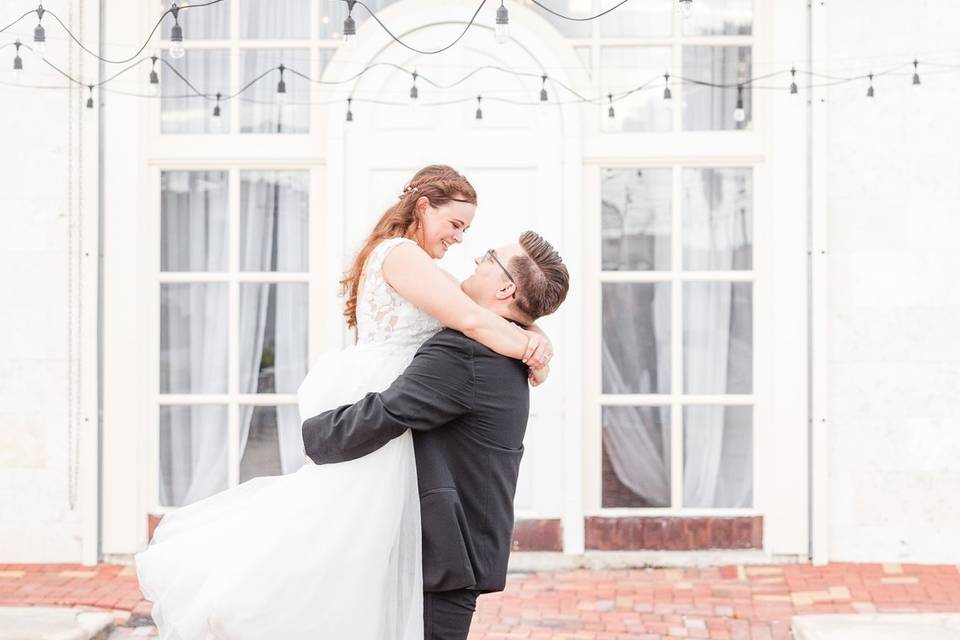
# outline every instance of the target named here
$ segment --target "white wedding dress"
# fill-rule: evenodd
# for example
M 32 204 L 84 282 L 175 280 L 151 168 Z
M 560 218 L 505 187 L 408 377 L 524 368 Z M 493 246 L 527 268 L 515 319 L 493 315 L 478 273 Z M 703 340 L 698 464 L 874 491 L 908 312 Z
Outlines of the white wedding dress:
M 164 516 L 149 547 L 135 558 L 142 593 L 153 603 L 153 615 L 162 639 L 177 640 L 327 640 L 422 640 L 422 579 L 419 498 L 412 438 L 409 431 L 373 453 L 351 462 L 319 466 L 309 463 L 291 475 L 257 478 Z M 381 268 L 389 249 L 409 240 L 398 238 L 381 241 L 367 260 L 357 308 L 358 344 L 320 357 L 298 390 L 301 419 L 356 401 L 368 392 L 384 390 L 406 368 L 419 346 L 441 328 L 438 322 L 405 300 L 384 281 Z

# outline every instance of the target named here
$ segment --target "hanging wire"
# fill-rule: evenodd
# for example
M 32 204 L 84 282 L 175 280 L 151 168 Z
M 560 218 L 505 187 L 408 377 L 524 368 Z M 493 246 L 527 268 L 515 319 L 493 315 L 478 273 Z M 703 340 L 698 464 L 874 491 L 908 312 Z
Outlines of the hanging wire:
M 432 50 L 424 50 L 411 46 L 395 35 L 380 19 L 373 10 L 360 0 L 340 0 L 346 3 L 352 2 L 363 7 L 368 13 L 391 38 L 396 42 L 409 50 L 422 55 L 432 55 L 441 53 L 455 46 L 466 34 L 472 26 L 487 0 L 482 0 L 461 33 L 450 43 L 440 48 Z

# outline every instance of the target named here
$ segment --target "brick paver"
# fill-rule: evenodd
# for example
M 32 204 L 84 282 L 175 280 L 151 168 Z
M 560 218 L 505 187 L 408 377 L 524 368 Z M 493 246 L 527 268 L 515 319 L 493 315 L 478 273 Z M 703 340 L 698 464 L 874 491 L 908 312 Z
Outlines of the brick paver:
M 953 565 L 836 564 L 819 567 L 810 565 L 730 566 L 701 569 L 653 569 L 549 572 L 510 575 L 506 592 L 481 596 L 470 640 L 511 639 L 515 638 L 561 640 L 663 640 L 673 638 L 705 638 L 719 640 L 777 640 L 790 638 L 790 620 L 793 615 L 808 613 L 960 612 L 960 568 Z M 0 565 L 0 605 L 88 606 L 114 611 L 119 623 L 131 628 L 127 636 L 149 633 L 139 626 L 149 624 L 149 604 L 141 598 L 132 569 L 121 565 L 80 566 L 76 565 Z

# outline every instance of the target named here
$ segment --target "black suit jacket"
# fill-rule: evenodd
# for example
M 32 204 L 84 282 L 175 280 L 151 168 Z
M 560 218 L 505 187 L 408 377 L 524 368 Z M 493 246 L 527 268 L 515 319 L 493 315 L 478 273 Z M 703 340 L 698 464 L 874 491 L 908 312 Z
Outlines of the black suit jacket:
M 501 356 L 456 331 L 446 329 L 424 343 L 404 373 L 385 392 L 367 394 L 361 401 L 307 419 L 301 426 L 307 455 L 319 465 L 358 458 L 375 450 L 410 427 L 413 431 L 421 506 L 424 591 L 444 591 L 469 588 L 484 592 L 504 589 L 513 527 L 513 504 L 529 409 L 529 391 L 526 366 L 520 361 Z

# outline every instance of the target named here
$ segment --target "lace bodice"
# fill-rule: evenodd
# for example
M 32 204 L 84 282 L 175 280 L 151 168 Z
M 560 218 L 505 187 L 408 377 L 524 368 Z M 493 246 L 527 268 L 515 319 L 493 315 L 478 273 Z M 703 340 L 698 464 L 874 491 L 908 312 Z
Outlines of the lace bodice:
M 358 344 L 383 343 L 394 343 L 409 346 L 419 346 L 443 327 L 438 321 L 405 299 L 385 281 L 382 271 L 383 262 L 391 249 L 405 242 L 414 243 L 409 239 L 400 237 L 384 240 L 373 249 L 364 266 L 357 304 L 357 322 Z

